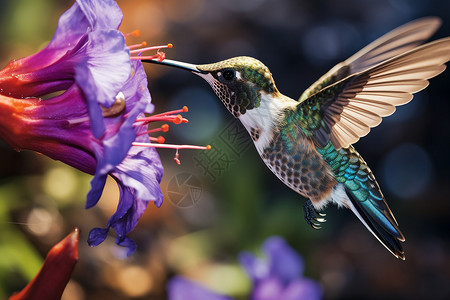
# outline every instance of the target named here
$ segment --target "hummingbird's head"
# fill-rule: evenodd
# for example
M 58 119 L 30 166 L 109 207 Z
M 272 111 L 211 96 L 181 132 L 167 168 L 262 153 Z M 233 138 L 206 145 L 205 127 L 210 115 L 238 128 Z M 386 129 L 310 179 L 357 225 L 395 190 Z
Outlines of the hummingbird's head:
M 236 118 L 246 113 L 246 111 L 259 107 L 261 101 L 262 93 L 270 94 L 278 92 L 271 74 L 269 70 L 263 63 L 256 59 L 249 57 L 241 56 L 210 64 L 196 65 L 168 60 L 160 61 L 147 61 L 151 62 L 163 64 L 188 70 L 198 75 L 207 81 L 213 89 L 216 94 L 227 108 Z

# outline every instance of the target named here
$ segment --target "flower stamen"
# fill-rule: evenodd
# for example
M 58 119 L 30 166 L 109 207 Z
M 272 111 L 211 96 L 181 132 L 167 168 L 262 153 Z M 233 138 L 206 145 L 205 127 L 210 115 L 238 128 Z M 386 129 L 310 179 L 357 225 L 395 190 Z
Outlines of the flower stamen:
M 170 43 L 166 45 L 147 47 L 146 48 L 147 44 L 144 40 L 142 43 L 129 46 L 128 47 L 130 51 L 130 59 L 133 60 L 149 60 L 156 59 L 162 62 L 165 58 L 165 53 L 159 50 L 167 48 L 172 48 L 173 46 L 174 45 Z M 135 30 L 131 32 L 124 34 L 125 38 L 132 36 L 139 37 L 140 35 L 140 30 Z M 157 53 L 155 55 L 147 56 L 142 56 L 142 53 L 147 51 L 151 51 L 156 49 Z
M 204 150 L 210 150 L 212 149 L 211 145 L 204 146 L 190 145 L 186 145 L 166 144 L 161 144 L 147 143 L 133 142 L 132 145 L 135 146 L 147 147 L 158 148 L 174 149 L 178 150 L 185 149 Z
M 160 122 L 158 121 L 172 122 L 175 124 L 186 123 L 189 121 L 177 113 L 187 112 L 189 110 L 185 105 L 182 109 L 174 110 L 162 113 L 147 117 L 138 118 L 132 126 L 144 128 L 143 127 L 151 122 Z M 134 146 L 158 148 L 176 149 L 176 153 L 174 159 L 177 164 L 181 164 L 179 157 L 179 149 L 186 149 L 210 150 L 212 146 L 208 145 L 207 146 L 185 145 L 164 144 L 165 140 L 163 136 L 156 137 L 149 137 L 151 143 L 147 143 L 135 142 L 131 144 Z M 166 132 L 170 129 L 168 124 L 164 124 L 159 128 L 148 130 L 138 133 L 139 136 L 143 135 L 163 131 L 161 132 Z
M 130 55 L 136 54 L 136 56 L 131 56 L 130 59 L 135 60 L 147 60 L 156 59 L 162 62 L 165 58 L 165 53 L 159 50 L 162 49 L 167 48 L 171 48 L 174 46 L 170 43 L 166 45 L 148 47 L 142 48 L 132 46 L 134 48 L 130 48 Z M 157 50 L 157 54 L 150 56 L 141 56 L 142 52 L 148 51 L 152 51 L 150 50 Z
M 158 142 L 159 144 L 163 144 L 165 142 L 165 138 L 161 136 L 160 136 L 156 138 L 152 137 L 148 137 L 150 138 L 150 141 L 154 142 Z
M 130 53 L 131 54 L 139 53 L 147 51 L 156 50 L 158 50 L 166 48 L 171 48 L 174 46 L 171 44 L 166 44 L 168 45 L 154 46 L 139 49 L 131 50 Z
M 137 30 L 134 30 L 131 32 L 124 34 L 125 38 L 127 38 L 129 36 L 139 37 L 140 35 L 141 34 L 139 29 L 135 29 Z
M 153 116 L 156 116 L 154 117 L 159 116 L 157 117 L 161 116 L 165 116 L 173 114 L 177 114 L 183 112 L 188 112 L 188 107 L 186 106 L 185 105 L 182 109 L 170 111 L 169 112 L 161 113 Z
M 136 119 L 136 122 L 132 125 L 135 126 L 144 125 L 149 123 L 152 122 L 163 121 L 167 122 L 171 122 L 175 124 L 188 123 L 189 121 L 188 119 L 184 118 L 180 115 L 179 114 L 175 116 L 171 115 L 159 115 L 147 117 Z M 143 123 L 141 124 L 136 124 L 138 123 Z
M 141 136 L 139 135 L 149 134 L 162 131 L 163 132 L 167 132 L 169 130 L 169 126 L 168 124 L 164 124 L 159 128 L 157 128 L 145 131 L 146 132 L 142 132 L 137 135 Z
M 157 148 L 176 149 L 176 153 L 174 158 L 175 162 L 180 166 L 181 162 L 179 158 L 179 150 L 184 149 L 206 150 L 211 150 L 211 145 L 203 146 L 189 145 L 185 145 L 165 144 L 145 143 L 133 142 L 132 145 L 133 146 L 148 147 Z
M 143 47 L 147 46 L 147 42 L 145 41 L 141 42 L 143 43 L 137 44 L 136 44 L 128 46 L 128 47 L 130 50 L 135 49 L 142 47 Z

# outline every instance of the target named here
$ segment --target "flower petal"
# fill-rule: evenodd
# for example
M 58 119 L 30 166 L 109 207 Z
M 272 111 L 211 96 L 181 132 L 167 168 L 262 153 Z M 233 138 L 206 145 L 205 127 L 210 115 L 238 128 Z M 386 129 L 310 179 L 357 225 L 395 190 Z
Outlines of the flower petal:
M 124 95 L 127 100 L 127 103 L 132 106 L 136 104 L 134 103 L 137 101 L 144 104 L 142 112 L 150 114 L 154 112 L 154 106 L 151 102 L 151 97 L 149 92 L 148 87 L 147 75 L 143 66 L 142 62 L 138 60 L 132 60 L 131 63 L 132 74 L 127 82 L 124 86 L 121 91 Z M 131 112 L 130 111 L 129 106 L 127 106 L 127 113 Z
M 126 158 L 111 173 L 111 175 L 121 182 L 126 187 L 132 190 L 137 198 L 148 201 L 153 201 L 159 207 L 162 205 L 163 197 L 160 185 L 164 170 L 158 154 L 154 148 L 132 146 L 129 151 Z M 135 142 L 150 142 L 147 135 L 137 137 Z
M 290 283 L 288 287 L 286 287 L 283 293 L 279 299 L 290 300 L 318 300 L 322 299 L 323 293 L 321 286 L 315 281 L 311 279 L 305 278 L 300 278 Z
M 137 247 L 136 243 L 130 238 L 126 236 L 121 236 L 123 237 L 117 237 L 116 240 L 116 244 L 120 246 L 125 247 L 127 248 L 127 252 L 126 254 L 128 257 L 134 253 L 136 251 Z
M 122 21 L 123 16 L 121 11 L 117 4 L 114 0 L 103 0 L 99 1 L 93 0 L 77 0 L 59 19 L 57 27 L 50 43 L 43 49 L 37 53 L 22 59 L 11 62 L 15 67 L 15 72 L 23 73 L 30 72 L 34 70 L 41 69 L 54 63 L 58 60 L 77 44 L 81 37 L 90 31 L 106 29 L 118 29 Z M 16 68 L 20 65 L 20 69 Z
M 282 283 L 279 279 L 272 277 L 268 278 L 266 278 L 263 280 L 257 285 L 254 288 L 251 299 L 254 300 L 277 300 L 281 299 L 285 299 L 281 297 L 283 290 L 283 285 Z
M 274 236 L 267 239 L 264 243 L 262 247 L 263 252 L 268 260 L 270 268 L 270 275 L 276 277 L 283 281 L 284 284 L 288 284 L 292 280 L 296 279 L 302 275 L 304 270 L 304 262 L 301 256 L 292 248 L 288 244 L 282 237 Z
M 114 168 L 124 160 L 132 144 L 136 139 L 136 129 L 133 125 L 137 117 L 144 111 L 149 113 L 153 112 L 154 107 L 151 103 L 151 98 L 147 86 L 147 80 L 145 70 L 139 61 L 138 64 L 133 63 L 134 72 L 130 77 L 121 90 L 126 100 L 126 109 L 124 114 L 126 117 L 121 116 L 117 118 L 109 118 L 105 120 L 109 128 L 118 126 L 113 123 L 120 123 L 119 118 L 124 119 L 120 125 L 120 128 L 116 130 L 112 136 L 106 138 L 103 142 L 103 149 L 97 149 L 96 153 L 97 161 L 97 169 L 94 177 L 91 182 L 91 189 L 88 194 L 86 208 L 90 208 L 96 204 L 101 196 L 104 185 L 106 181 L 107 174 L 111 172 Z M 143 142 L 148 142 L 148 137 L 141 137 Z M 92 147 L 96 147 L 95 142 Z
M 120 92 L 123 93 L 126 103 L 126 107 L 125 112 L 126 118 L 120 117 L 124 119 L 120 125 L 120 127 L 113 136 L 106 136 L 103 144 L 105 148 L 104 153 L 104 162 L 100 173 L 107 173 L 110 171 L 124 159 L 136 137 L 136 130 L 139 128 L 134 128 L 133 125 L 137 117 L 144 117 L 143 112 L 149 113 L 153 112 L 154 107 L 151 103 L 151 98 L 147 86 L 146 73 L 140 61 L 138 65 L 133 64 L 133 73 L 122 88 Z M 117 123 L 117 120 L 110 118 L 105 120 L 110 128 L 112 123 Z
M 158 155 L 155 149 L 151 148 L 132 147 L 126 157 L 110 174 L 114 178 L 118 184 L 120 192 L 119 204 L 115 213 L 109 220 L 106 228 L 106 232 L 111 226 L 116 232 L 117 236 L 116 244 L 129 247 L 128 255 L 135 251 L 136 247 L 126 235 L 136 227 L 139 219 L 146 209 L 149 202 L 153 201 L 157 207 L 161 206 L 163 199 L 163 195 L 159 185 L 161 181 L 163 173 L 163 168 Z M 90 245 L 98 245 L 98 241 L 102 242 L 103 235 L 98 236 L 99 231 L 94 229 Z M 140 136 L 137 140 L 148 141 L 148 136 Z
M 252 281 L 252 282 L 256 283 L 261 280 L 269 276 L 269 267 L 268 263 L 264 260 L 249 252 L 244 251 L 238 254 L 238 259 L 240 264 L 244 269 Z
M 116 100 L 115 97 L 131 74 L 131 66 L 129 54 L 129 50 L 125 44 L 124 37 L 121 33 L 115 30 L 100 30 L 89 33 L 89 38 L 86 46 L 80 49 L 77 54 L 83 57 L 75 66 L 75 80 L 83 91 L 88 103 L 90 117 L 92 125 L 92 129 L 95 137 L 100 138 L 105 131 L 102 114 L 100 109 L 95 107 L 99 104 L 108 107 L 112 106 Z
M 187 299 L 204 300 L 231 300 L 231 298 L 227 296 L 216 293 L 206 288 L 195 282 L 180 276 L 176 276 L 169 281 L 167 286 L 168 298 L 170 300 L 183 300 Z
M 80 8 L 83 12 L 85 16 L 93 30 L 106 29 L 118 29 L 122 21 L 123 15 L 116 1 L 112 0 L 104 0 L 100 1 L 96 0 L 78 0 L 76 1 Z
M 87 197 L 85 208 L 88 209 L 96 205 L 100 198 L 102 194 L 107 178 L 107 174 L 103 174 L 105 175 L 95 175 L 93 179 L 91 181 L 91 190 L 88 192 Z
M 102 243 L 106 238 L 108 233 L 108 228 L 95 228 L 91 230 L 89 234 L 88 241 L 89 246 L 93 247 L 98 245 Z

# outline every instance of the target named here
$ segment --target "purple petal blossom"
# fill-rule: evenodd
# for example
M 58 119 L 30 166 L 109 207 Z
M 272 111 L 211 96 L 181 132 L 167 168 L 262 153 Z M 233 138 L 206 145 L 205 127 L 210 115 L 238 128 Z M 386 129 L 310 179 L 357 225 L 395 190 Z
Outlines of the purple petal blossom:
M 93 123 L 92 130 L 98 139 L 105 131 L 99 104 L 109 108 L 115 101 L 115 97 L 131 73 L 131 67 L 129 51 L 125 43 L 123 34 L 117 30 L 122 20 L 122 14 L 114 0 L 77 0 L 75 4 L 61 16 L 55 33 L 48 46 L 39 52 L 31 56 L 10 62 L 0 73 L 0 83 L 3 89 L 3 93 L 15 97 L 38 97 L 52 92 L 69 88 L 74 79 L 83 91 L 88 102 L 89 113 Z
M 182 300 L 186 299 L 205 300 L 231 300 L 232 298 L 222 295 L 216 293 L 204 287 L 199 284 L 184 278 L 184 277 L 177 276 L 177 277 L 172 278 L 168 284 L 167 291 L 168 289 L 168 300 Z
M 239 256 L 240 263 L 253 283 L 253 288 L 249 299 L 256 300 L 318 300 L 322 298 L 322 290 L 319 284 L 313 280 L 302 276 L 304 265 L 303 258 L 280 237 L 274 236 L 267 239 L 262 246 L 262 251 L 265 258 L 260 258 L 253 254 L 248 252 L 241 252 Z M 232 299 L 227 296 L 216 293 L 206 289 L 199 284 L 179 276 L 176 276 L 170 280 L 167 286 L 169 300 L 189 299 L 208 300 L 210 299 L 215 300 Z
M 321 299 L 322 295 L 322 291 L 320 285 L 313 280 L 302 277 L 304 269 L 304 262 L 301 256 L 292 248 L 287 243 L 283 238 L 274 236 L 269 238 L 263 243 L 262 250 L 264 258 L 260 258 L 249 252 L 242 252 L 239 256 L 239 261 L 253 283 L 253 291 L 251 297 L 254 300 L 274 300 L 278 299 L 293 300 L 301 300 L 306 299 L 310 300 Z
M 123 34 L 117 30 L 123 15 L 114 0 L 77 0 L 75 4 L 61 16 L 55 33 L 49 45 L 36 54 L 9 63 L 0 73 L 0 137 L 16 149 L 30 149 L 61 161 L 94 176 L 91 184 L 92 188 L 87 197 L 86 208 L 92 207 L 98 202 L 108 175 L 112 176 L 119 185 L 120 195 L 118 208 L 104 229 L 94 228 L 89 237 L 90 246 L 96 246 L 104 240 L 111 226 L 117 233 L 116 243 L 129 248 L 129 255 L 137 248 L 134 242 L 126 236 L 134 227 L 150 201 L 159 207 L 163 200 L 159 184 L 162 178 L 163 170 L 159 157 L 154 148 L 132 146 L 133 142 L 150 142 L 147 134 L 137 137 L 138 133 L 146 130 L 145 125 L 133 126 L 137 118 L 144 117 L 144 113 L 152 113 L 154 109 L 147 86 L 147 78 L 140 61 L 130 59 L 130 53 Z M 44 100 L 38 97 L 62 91 L 60 95 Z M 124 100 L 124 106 L 116 112 L 114 106 Z

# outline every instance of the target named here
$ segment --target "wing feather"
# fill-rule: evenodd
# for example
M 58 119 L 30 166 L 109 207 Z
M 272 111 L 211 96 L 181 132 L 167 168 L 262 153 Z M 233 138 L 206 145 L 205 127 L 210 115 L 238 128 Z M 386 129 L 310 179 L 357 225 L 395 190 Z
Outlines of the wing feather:
M 362 88 L 362 91 L 369 92 L 388 92 L 391 90 L 413 93 L 417 92 L 427 87 L 429 83 L 427 80 L 404 80 L 400 81 L 386 81 L 374 83 L 370 81 Z M 346 97 L 350 96 L 348 93 L 343 93 L 342 97 Z
M 434 17 L 424 17 L 410 22 L 395 29 L 376 40 L 362 49 L 345 61 L 345 64 L 352 65 L 352 70 L 355 74 L 363 71 L 386 60 L 406 52 L 424 43 L 441 25 L 441 19 Z
M 379 122 L 369 127 L 374 127 L 378 125 L 381 121 L 381 117 L 388 116 L 395 112 L 395 107 L 393 104 L 375 100 L 373 100 L 368 97 L 363 98 L 359 98 L 355 97 L 352 102 L 352 103 L 347 105 L 347 109 L 355 110 L 358 115 L 358 117 L 363 116 L 360 118 L 368 119 L 368 121 L 361 120 L 364 122 L 368 122 L 375 119 L 379 120 Z
M 441 24 L 441 20 L 436 17 L 427 17 L 415 20 L 397 28 L 379 38 L 368 45 L 346 60 L 338 64 L 308 88 L 301 96 L 299 100 L 301 102 L 328 86 L 332 85 L 337 82 L 353 74 L 359 73 L 381 63 L 386 60 L 406 52 L 424 43 L 430 37 L 431 37 Z
M 396 91 L 380 92 L 374 93 L 362 91 L 356 95 L 353 99 L 355 103 L 359 101 L 361 102 L 365 102 L 368 104 L 373 102 L 373 106 L 381 107 L 382 106 L 388 106 L 392 105 L 396 106 L 407 103 L 413 98 L 412 94 L 406 92 Z
M 429 79 L 443 72 L 446 68 L 445 63 L 450 60 L 450 38 L 444 38 L 421 46 L 389 59 L 360 73 L 354 74 L 334 84 L 323 89 L 301 103 L 296 107 L 301 108 L 303 114 L 307 113 L 306 120 L 316 120 L 321 118 L 313 115 L 319 113 L 323 120 L 320 126 L 313 127 L 313 138 L 317 131 L 322 131 L 329 134 L 329 138 L 332 142 L 335 148 L 347 148 L 369 132 L 371 128 L 380 124 L 382 118 L 395 112 L 395 106 L 405 104 L 413 98 L 413 94 L 427 87 L 429 83 Z M 305 110 L 306 106 L 320 106 L 320 110 Z M 323 132 L 322 132 L 319 146 L 324 146 Z

